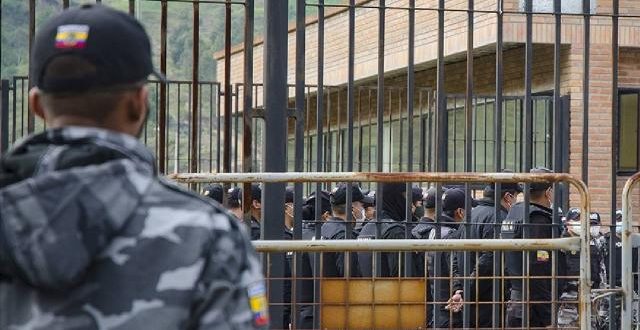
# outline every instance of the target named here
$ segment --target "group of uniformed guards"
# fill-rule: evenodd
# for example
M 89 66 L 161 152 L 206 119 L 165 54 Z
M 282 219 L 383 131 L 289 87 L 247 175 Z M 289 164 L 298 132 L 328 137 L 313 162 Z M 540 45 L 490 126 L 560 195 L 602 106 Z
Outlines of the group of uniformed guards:
M 301 254 L 302 273 L 296 301 L 298 305 L 296 328 L 309 329 L 317 327 L 314 323 L 314 279 L 325 277 L 425 277 L 434 279 L 428 281 L 426 326 L 438 328 L 453 328 L 538 327 L 578 328 L 579 252 L 539 250 L 527 252 L 515 251 L 494 256 L 494 251 L 467 252 L 466 260 L 471 263 L 464 272 L 465 252 L 410 252 L 411 269 L 404 269 L 402 253 L 380 252 L 360 252 L 356 253 L 324 252 L 317 265 L 314 252 Z M 320 226 L 319 231 L 321 240 L 360 239 L 405 239 L 407 225 L 412 239 L 495 239 L 550 238 L 580 236 L 580 209 L 571 207 L 565 214 L 557 207 L 561 222 L 553 222 L 554 186 L 550 183 L 529 183 L 529 204 L 523 200 L 523 185 L 516 183 L 501 183 L 497 208 L 494 183 L 485 185 L 480 199 L 469 197 L 464 189 L 458 187 L 442 188 L 439 195 L 435 187 L 425 189 L 414 185 L 409 193 L 406 183 L 381 183 L 382 199 L 376 199 L 375 191 L 365 192 L 356 184 L 339 184 L 331 191 L 312 192 L 304 201 L 302 239 L 307 240 L 317 239 L 316 226 Z M 618 210 L 615 229 L 602 234 L 600 214 L 590 213 L 591 278 L 595 289 L 621 287 L 621 246 L 620 242 L 621 214 Z M 261 188 L 253 184 L 251 196 L 251 239 L 260 239 Z M 294 194 L 292 187 L 287 187 L 285 202 L 284 239 L 293 239 L 294 214 L 293 209 Z M 611 317 L 606 300 L 594 304 L 592 326 L 596 329 L 607 328 Z M 241 218 L 241 189 L 231 188 L 226 206 Z M 222 185 L 214 184 L 205 188 L 205 194 L 222 203 Z M 286 281 L 284 295 L 284 304 L 291 303 L 291 281 Z M 282 328 L 288 328 L 292 320 L 290 308 L 286 308 Z M 287 257 L 285 277 L 291 276 L 292 252 Z M 436 215 L 436 197 L 442 195 L 441 213 Z M 534 168 L 530 173 L 552 173 L 547 168 Z M 462 310 L 469 308 L 468 324 L 464 324 Z M 467 200 L 471 201 L 469 223 L 465 213 Z M 614 275 L 608 272 L 612 256 L 615 260 Z M 410 199 L 410 214 L 407 222 L 407 194 Z M 381 214 L 375 214 L 376 203 L 381 203 Z M 494 308 L 501 300 L 498 309 L 497 325 Z M 634 254 L 634 267 L 637 268 L 637 255 Z M 350 192 L 352 205 L 346 204 Z M 465 281 L 469 284 L 464 295 Z M 615 303 L 620 307 L 619 297 Z

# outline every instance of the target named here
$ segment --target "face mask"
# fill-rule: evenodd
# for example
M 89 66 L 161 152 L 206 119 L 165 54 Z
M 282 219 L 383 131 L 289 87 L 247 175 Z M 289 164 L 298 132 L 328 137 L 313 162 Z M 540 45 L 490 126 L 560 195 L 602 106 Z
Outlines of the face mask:
M 616 225 L 616 234 L 621 235 L 622 233 L 622 222 L 617 222 Z
M 571 222 L 567 223 L 567 228 L 568 232 L 572 234 L 572 236 L 580 236 L 581 234 L 581 226 L 579 222 Z
M 594 238 L 600 236 L 600 226 L 591 226 L 590 231 L 592 237 Z
M 423 218 L 425 214 L 425 210 L 424 206 L 419 206 L 417 207 L 416 207 L 414 212 L 414 216 L 419 219 Z

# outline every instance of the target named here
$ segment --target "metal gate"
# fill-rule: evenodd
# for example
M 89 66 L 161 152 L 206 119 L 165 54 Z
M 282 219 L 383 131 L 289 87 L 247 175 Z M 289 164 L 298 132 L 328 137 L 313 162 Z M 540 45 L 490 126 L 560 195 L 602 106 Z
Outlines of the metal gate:
M 438 186 L 448 182 L 459 182 L 468 184 L 487 182 L 520 182 L 526 185 L 536 182 L 567 182 L 580 194 L 581 226 L 586 229 L 590 228 L 589 218 L 590 200 L 587 188 L 582 182 L 567 174 L 461 173 L 430 173 L 424 172 L 406 173 L 350 173 L 271 173 L 223 174 L 185 173 L 169 175 L 171 179 L 184 184 L 217 182 L 224 183 L 263 183 L 265 188 L 274 188 L 272 198 L 279 199 L 279 216 L 272 218 L 264 217 L 262 223 L 264 236 L 273 234 L 273 240 L 254 241 L 257 251 L 262 252 L 274 329 L 289 328 L 289 323 L 283 322 L 283 315 L 290 315 L 292 328 L 296 328 L 299 307 L 306 303 L 314 307 L 314 328 L 383 328 L 387 329 L 410 328 L 425 328 L 426 307 L 434 303 L 415 292 L 417 286 L 423 293 L 427 291 L 425 284 L 406 274 L 390 280 L 377 276 L 366 278 L 347 275 L 339 278 L 325 278 L 322 273 L 322 253 L 371 251 L 404 253 L 405 262 L 409 264 L 407 254 L 426 251 L 466 251 L 510 251 L 553 250 L 553 260 L 557 263 L 557 255 L 564 252 L 580 253 L 579 296 L 575 304 L 579 307 L 580 329 L 591 329 L 591 295 L 589 230 L 583 230 L 580 237 L 569 238 L 529 239 L 515 240 L 496 239 L 460 240 L 382 240 L 362 241 L 354 240 L 320 241 L 320 226 L 315 227 L 316 241 L 282 241 L 281 227 L 284 216 L 284 183 L 296 183 L 294 230 L 300 236 L 303 225 L 301 214 L 302 203 L 301 184 L 315 182 L 406 182 L 410 194 L 410 182 L 431 182 Z M 314 258 L 317 265 L 311 277 L 304 277 L 299 252 L 319 252 L 321 256 Z M 494 327 L 501 327 L 501 310 L 507 302 L 502 294 L 494 292 L 493 300 Z M 355 313 L 350 321 L 349 315 L 359 308 L 365 308 L 373 319 L 377 305 L 379 309 L 379 316 L 389 317 L 393 321 L 377 323 L 372 319 L 361 319 L 362 315 Z M 300 287 L 305 282 L 313 281 L 314 298 L 312 302 L 298 300 Z M 564 278 L 555 264 L 552 271 L 552 292 L 559 293 L 559 280 Z M 523 278 L 503 274 L 489 279 L 495 281 L 516 280 L 529 281 L 529 271 L 528 266 Z M 422 279 L 428 281 L 436 280 L 446 275 L 437 265 L 435 274 L 423 274 Z M 465 288 L 468 282 L 480 279 L 469 275 L 471 265 L 464 262 Z M 363 298 L 350 298 L 363 286 L 368 287 L 372 295 L 365 294 Z M 527 304 L 522 319 L 528 321 L 529 293 L 527 288 L 522 302 Z M 547 303 L 552 304 L 553 324 L 559 303 L 554 298 Z M 392 294 L 396 300 L 375 299 L 377 289 L 379 295 Z M 464 324 L 467 329 L 470 315 L 467 308 L 464 312 Z M 442 210 L 440 192 L 436 199 L 436 210 Z M 502 269 L 504 261 L 494 259 L 495 267 Z M 403 310 L 402 305 L 417 308 L 419 312 Z M 403 283 L 414 288 L 407 292 L 402 291 Z M 289 264 L 291 275 L 285 275 L 285 264 Z M 292 254 L 292 259 L 287 262 L 283 253 Z M 464 301 L 472 302 L 466 289 Z M 525 227 L 530 223 L 528 213 L 524 221 Z M 328 317 L 323 316 L 323 308 L 332 315 Z M 468 220 L 463 223 L 464 228 L 470 228 Z M 527 321 L 522 324 L 522 328 L 530 328 Z M 408 229 L 411 220 L 402 222 Z M 284 290 L 288 280 L 291 291 Z M 291 307 L 290 314 L 284 312 L 285 307 Z M 385 307 L 396 306 L 390 313 Z M 466 202 L 466 209 L 471 209 L 470 201 Z M 529 193 L 525 193 L 525 200 L 529 201 Z M 289 292 L 288 301 L 283 293 Z M 531 256 L 526 252 L 526 261 Z M 410 219 L 408 208 L 406 219 Z M 396 289 L 389 289 L 389 284 Z

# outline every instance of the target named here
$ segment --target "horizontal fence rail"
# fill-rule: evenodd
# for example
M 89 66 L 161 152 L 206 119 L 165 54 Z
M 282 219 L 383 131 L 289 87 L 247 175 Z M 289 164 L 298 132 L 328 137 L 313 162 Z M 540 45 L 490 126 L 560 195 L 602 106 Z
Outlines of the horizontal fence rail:
M 498 250 L 505 251 L 531 251 L 548 249 L 580 252 L 580 237 L 573 238 L 543 239 L 489 239 L 439 240 L 406 240 L 402 239 L 396 240 L 391 239 L 366 241 L 359 240 L 307 241 L 273 240 L 256 240 L 252 242 L 258 252 L 346 252 L 369 251 L 395 252 L 416 251 L 459 251 L 463 250 L 472 251 Z

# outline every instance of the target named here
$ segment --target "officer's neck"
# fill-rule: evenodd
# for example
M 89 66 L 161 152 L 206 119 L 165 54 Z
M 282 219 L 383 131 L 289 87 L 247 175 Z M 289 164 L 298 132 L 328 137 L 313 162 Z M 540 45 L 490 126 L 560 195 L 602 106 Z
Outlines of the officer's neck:
M 547 208 L 551 208 L 551 205 L 549 201 L 546 197 L 543 197 L 539 198 L 532 198 L 530 199 L 531 203 L 537 204 L 538 205 L 543 206 Z

